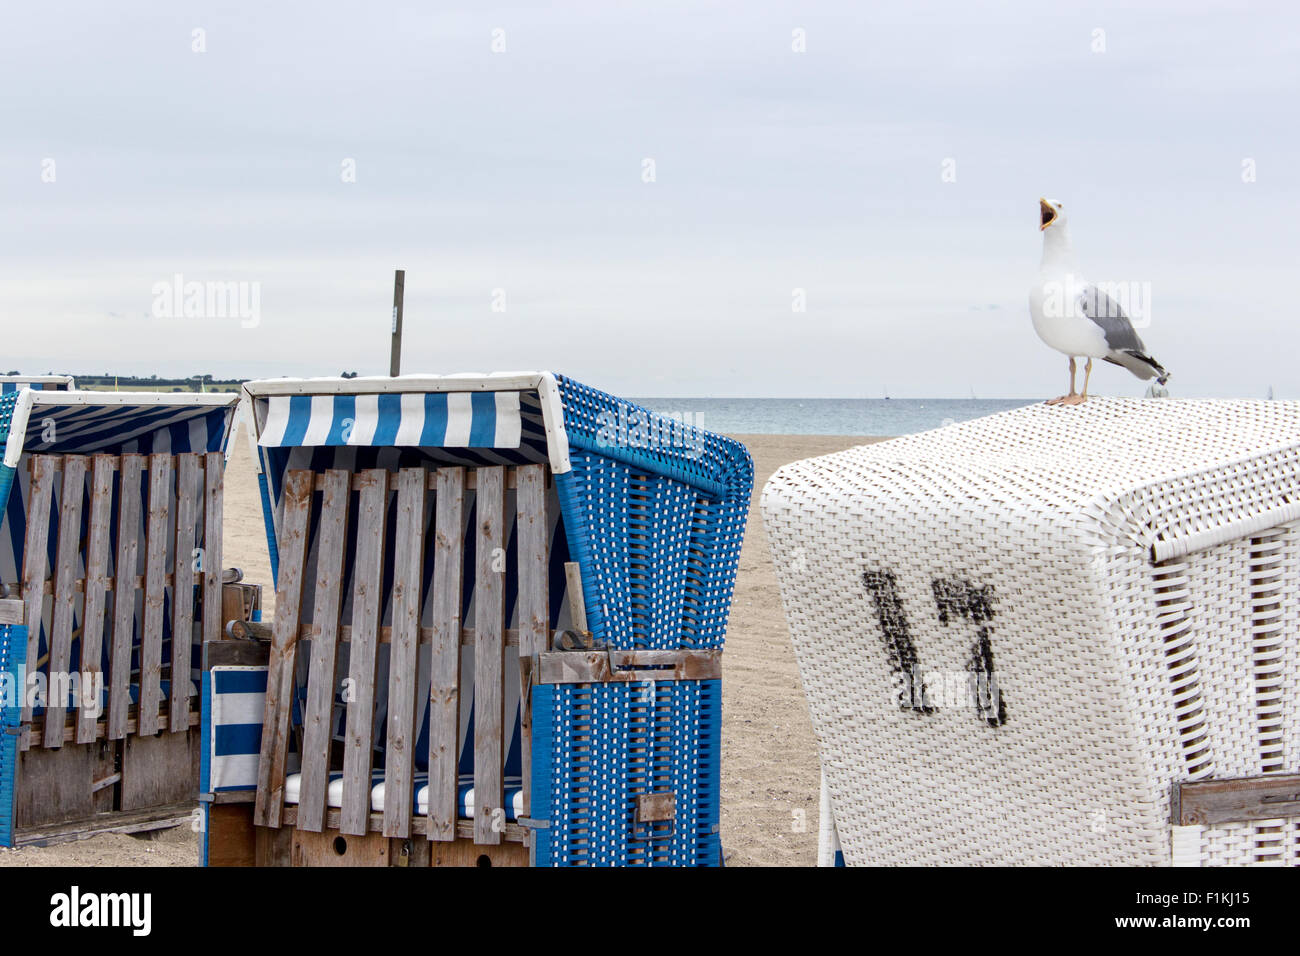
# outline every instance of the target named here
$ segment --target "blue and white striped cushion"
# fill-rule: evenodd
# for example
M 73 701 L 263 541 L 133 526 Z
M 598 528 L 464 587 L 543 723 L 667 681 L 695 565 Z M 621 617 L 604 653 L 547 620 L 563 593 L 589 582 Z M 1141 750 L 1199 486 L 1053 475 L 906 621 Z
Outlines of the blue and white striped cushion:
M 256 789 L 268 668 L 264 667 L 223 666 L 212 668 L 210 674 L 210 729 L 209 742 L 210 776 L 209 788 L 211 792 Z

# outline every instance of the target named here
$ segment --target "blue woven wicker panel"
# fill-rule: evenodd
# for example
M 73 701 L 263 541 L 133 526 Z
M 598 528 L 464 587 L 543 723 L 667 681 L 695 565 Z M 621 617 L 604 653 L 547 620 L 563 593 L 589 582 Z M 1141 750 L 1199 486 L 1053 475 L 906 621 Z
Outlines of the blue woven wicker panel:
M 752 460 L 739 442 L 664 418 L 643 408 L 559 376 L 572 471 L 556 477 L 572 554 L 582 569 L 589 625 L 595 636 L 620 649 L 642 648 L 661 649 L 722 647 L 753 482 Z
M 719 817 L 720 681 L 663 681 L 657 682 L 538 686 L 534 691 L 533 812 L 536 818 L 549 820 L 549 828 L 537 831 L 537 865 L 710 866 L 719 863 L 718 824 Z M 671 790 L 676 796 L 676 821 L 671 830 L 665 825 L 638 839 L 635 813 L 638 795 Z
M 0 625 L 0 672 L 7 684 L 4 697 L 0 704 L 0 846 L 12 847 L 18 756 L 18 731 L 21 725 L 21 706 L 25 690 L 22 680 L 27 649 L 27 627 L 18 625 Z
M 672 649 L 695 645 L 700 619 L 687 588 L 707 586 L 691 573 L 690 560 L 701 548 L 691 540 L 697 529 L 696 514 L 705 506 L 693 488 L 673 479 L 647 475 L 603 456 L 580 452 L 572 457 L 573 471 L 566 478 L 585 510 L 587 551 L 598 597 L 593 631 L 617 648 Z

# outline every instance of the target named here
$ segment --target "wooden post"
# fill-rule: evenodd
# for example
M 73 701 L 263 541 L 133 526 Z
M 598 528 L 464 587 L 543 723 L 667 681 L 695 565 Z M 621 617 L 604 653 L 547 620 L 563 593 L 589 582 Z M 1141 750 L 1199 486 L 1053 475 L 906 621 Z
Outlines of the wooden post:
M 400 373 L 404 289 L 404 270 L 395 270 L 395 278 L 391 334 L 390 371 L 390 376 L 397 377 Z

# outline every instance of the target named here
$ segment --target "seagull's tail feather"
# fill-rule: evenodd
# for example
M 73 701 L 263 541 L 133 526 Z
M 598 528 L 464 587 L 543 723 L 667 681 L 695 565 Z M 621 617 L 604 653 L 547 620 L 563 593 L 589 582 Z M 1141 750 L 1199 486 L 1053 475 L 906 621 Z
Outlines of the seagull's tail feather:
M 1172 376 L 1160 363 L 1150 356 L 1136 349 L 1113 350 L 1105 360 L 1128 369 L 1139 378 L 1146 380 L 1154 377 L 1160 385 L 1165 385 Z

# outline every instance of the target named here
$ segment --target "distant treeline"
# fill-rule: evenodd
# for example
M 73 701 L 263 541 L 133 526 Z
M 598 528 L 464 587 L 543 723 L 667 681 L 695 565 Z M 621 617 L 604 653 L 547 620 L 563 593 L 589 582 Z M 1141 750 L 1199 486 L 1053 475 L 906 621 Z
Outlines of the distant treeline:
M 175 378 L 161 377 L 156 375 L 142 376 L 104 374 L 100 375 L 49 372 L 44 374 L 72 374 L 79 389 L 115 389 L 125 391 L 194 391 L 236 391 L 247 378 L 235 378 L 219 379 L 210 374 L 206 374 Z M 355 378 L 358 374 L 354 371 L 341 372 L 343 378 Z M 16 376 L 24 373 L 11 370 L 8 374 Z
M 245 379 L 238 378 L 218 379 L 209 374 L 175 378 L 168 378 L 155 375 L 147 376 L 115 376 L 107 373 L 103 375 L 74 375 L 79 388 L 116 388 L 123 391 L 139 390 L 196 391 L 224 391 L 237 389 Z

